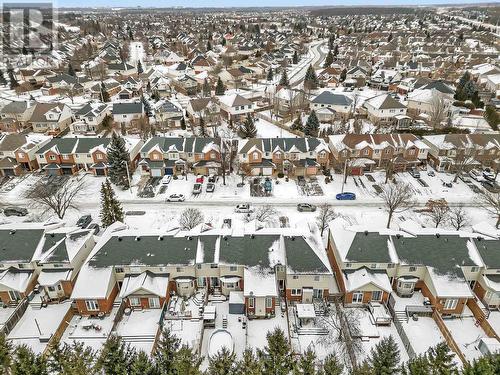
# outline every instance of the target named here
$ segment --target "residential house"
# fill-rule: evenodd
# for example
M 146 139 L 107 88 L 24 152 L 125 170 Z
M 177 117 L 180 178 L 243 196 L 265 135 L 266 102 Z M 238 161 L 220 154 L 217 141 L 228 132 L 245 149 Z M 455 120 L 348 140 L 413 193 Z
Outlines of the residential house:
M 50 137 L 41 135 L 37 135 L 31 134 L 27 135 L 23 134 L 7 134 L 0 137 L 0 174 L 3 176 L 18 176 L 24 173 L 38 169 L 39 166 L 35 154 L 39 149 L 50 141 Z
M 329 121 L 340 118 L 345 118 L 356 111 L 353 107 L 353 100 L 345 94 L 338 94 L 328 90 L 324 91 L 313 99 L 310 104 L 310 108 L 315 111 L 320 121 Z
M 253 114 L 255 108 L 255 104 L 253 102 L 239 94 L 227 94 L 229 95 L 219 96 L 219 103 L 221 115 L 228 119 L 230 119 L 235 122 L 242 121 L 245 119 L 248 114 Z
M 97 102 L 89 102 L 80 109 L 75 112 L 75 117 L 76 121 L 71 124 L 70 127 L 73 133 L 78 134 L 96 134 L 100 131 L 102 123 L 106 117 L 111 115 L 110 107 L 106 104 Z
M 367 111 L 368 119 L 376 125 L 397 125 L 397 121 L 404 119 L 400 116 L 405 116 L 408 108 L 402 103 L 389 94 L 382 94 L 366 100 L 363 105 Z
M 133 103 L 113 103 L 112 113 L 114 122 L 122 127 L 131 128 L 137 126 L 139 122 L 145 115 L 144 106 L 142 102 L 135 102 Z
M 33 128 L 33 132 L 46 133 L 52 135 L 56 135 L 63 131 L 71 124 L 73 117 L 72 111 L 67 105 L 59 103 L 36 103 L 33 111 L 29 120 Z
M 29 125 L 29 121 L 32 115 L 33 111 L 35 107 L 34 102 L 30 101 L 12 101 L 4 106 L 0 111 L 0 130 L 3 132 L 7 132 L 12 133 L 19 132 L 23 130 Z

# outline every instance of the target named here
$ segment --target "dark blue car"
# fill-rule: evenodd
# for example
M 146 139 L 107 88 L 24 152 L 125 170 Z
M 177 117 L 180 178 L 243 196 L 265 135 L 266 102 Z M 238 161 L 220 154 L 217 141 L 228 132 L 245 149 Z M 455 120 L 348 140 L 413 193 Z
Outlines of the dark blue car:
M 336 199 L 339 200 L 355 200 L 356 198 L 356 197 L 355 193 L 347 192 L 343 192 L 345 193 L 340 193 L 336 195 Z

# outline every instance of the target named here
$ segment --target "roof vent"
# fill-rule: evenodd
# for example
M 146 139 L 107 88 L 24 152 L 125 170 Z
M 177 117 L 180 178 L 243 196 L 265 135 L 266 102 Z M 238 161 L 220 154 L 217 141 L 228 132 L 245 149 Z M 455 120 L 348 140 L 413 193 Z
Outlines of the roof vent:
M 401 234 L 399 233 L 397 234 L 396 235 L 397 239 L 400 239 L 401 238 Z
M 225 236 L 223 237 L 224 241 L 227 241 L 229 239 L 227 238 L 229 237 Z
M 16 233 L 16 229 L 12 229 L 9 233 L 12 235 Z
M 188 236 L 187 238 L 188 240 L 192 240 L 193 239 L 192 236 Z
M 477 238 L 477 241 L 481 241 L 482 239 L 481 235 L 480 237 L 479 235 Z
M 291 241 L 295 241 L 295 237 L 293 236 L 291 236 Z
M 118 237 L 118 241 L 122 241 L 122 237 Z
M 436 237 L 439 238 L 440 238 L 440 234 L 438 233 L 436 233 Z
M 254 239 L 255 237 L 254 233 L 253 235 L 252 233 L 251 238 Z
M 136 238 L 135 236 L 135 241 L 140 241 L 141 239 L 140 235 L 139 237 L 138 235 Z
M 158 239 L 159 241 L 163 241 L 163 236 L 159 236 Z
M 369 233 L 366 229 L 364 232 L 365 236 L 368 236 L 368 232 Z
M 53 239 L 55 236 L 55 234 L 54 233 L 50 233 L 50 235 Z

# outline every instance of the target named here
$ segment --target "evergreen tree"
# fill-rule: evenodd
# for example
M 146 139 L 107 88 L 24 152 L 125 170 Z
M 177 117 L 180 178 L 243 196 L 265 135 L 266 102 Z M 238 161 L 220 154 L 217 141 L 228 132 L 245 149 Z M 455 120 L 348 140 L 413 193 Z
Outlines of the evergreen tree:
M 57 346 L 52 349 L 48 361 L 48 368 L 51 373 L 63 375 L 86 375 L 94 373 L 95 359 L 95 353 L 90 347 L 86 347 L 82 342 L 76 342 L 71 345 L 66 344 Z
M 473 360 L 473 362 L 466 365 L 462 371 L 462 375 L 496 375 L 500 374 L 500 354 L 493 355 L 487 355 Z
M 202 92 L 205 97 L 210 97 L 211 95 L 211 88 L 209 83 L 207 79 L 208 78 L 205 78 L 203 84 L 202 88 Z
M 270 67 L 267 73 L 267 81 L 272 81 L 273 79 L 273 71 L 271 67 Z
M 262 362 L 259 360 L 251 349 L 246 349 L 243 353 L 242 359 L 237 363 L 235 371 L 235 375 L 260 375 L 263 373 L 263 369 Z
M 328 42 L 329 50 L 332 50 L 334 47 L 335 35 L 333 34 L 332 33 L 329 37 Z
M 142 64 L 140 60 L 137 63 L 137 70 L 138 74 L 142 74 L 144 72 Z
M 447 375 L 456 373 L 456 366 L 453 360 L 454 355 L 450 350 L 448 346 L 445 342 L 441 342 L 434 347 L 431 347 L 428 352 L 428 357 L 430 365 L 432 369 L 432 373 L 438 375 Z
M 25 345 L 21 345 L 15 349 L 14 354 L 12 359 L 11 370 L 10 375 L 48 375 L 47 363 L 44 357 L 40 354 L 35 354 L 29 347 Z
M 339 48 L 337 44 L 334 46 L 333 53 L 333 54 L 335 57 L 338 56 L 339 50 Z
M 131 28 L 130 29 L 129 27 L 128 34 L 129 39 L 133 40 L 133 33 Z
M 330 354 L 324 359 L 322 369 L 323 370 L 319 373 L 322 375 L 342 375 L 342 374 L 344 370 L 344 366 L 339 360 L 336 355 L 332 354 Z
M 182 346 L 178 351 L 175 356 L 172 365 L 172 374 L 177 375 L 201 375 L 200 366 L 202 362 L 202 358 L 192 351 L 192 349 L 186 346 Z M 171 374 L 161 372 L 161 374 Z
M 104 372 L 104 374 L 123 375 L 129 375 L 135 355 L 135 351 L 131 349 L 129 344 L 124 343 L 119 336 L 111 335 L 106 341 L 101 350 L 97 361 L 96 368 L 98 372 Z
M 14 89 L 19 86 L 19 84 L 15 76 L 14 72 L 12 68 L 11 67 L 8 71 L 8 75 L 10 84 L 10 89 Z
M 426 355 L 424 354 L 411 359 L 401 367 L 401 375 L 427 375 L 431 373 L 430 366 L 429 362 Z
M 0 85 L 5 85 L 7 84 L 7 80 L 5 79 L 4 74 L 2 70 L 0 70 Z
M 68 75 L 72 76 L 76 76 L 74 69 L 71 63 L 69 63 L 68 66 Z
M 217 82 L 215 90 L 215 95 L 220 96 L 224 95 L 225 91 L 225 88 L 223 83 L 220 77 L 219 77 L 217 81 Z
M 224 37 L 221 42 L 221 45 L 224 46 L 226 45 L 226 40 Z
M 180 126 L 182 130 L 185 130 L 186 128 L 186 124 L 185 119 L 183 116 L 180 121 Z
M 299 115 L 292 124 L 290 128 L 290 129 L 295 130 L 302 131 L 304 130 L 303 123 L 302 124 L 301 116 Z
M 294 64 L 298 64 L 298 62 L 299 60 L 297 51 L 295 49 L 292 59 L 292 63 Z
M 102 184 L 101 189 L 101 209 L 100 216 L 102 224 L 105 228 L 118 221 L 123 222 L 124 218 L 124 213 L 121 204 L 117 199 L 114 191 L 108 179 Z
M 388 37 L 387 42 L 391 43 L 389 42 L 391 42 L 393 38 L 393 34 L 391 32 Z
M 101 94 L 101 98 L 103 102 L 109 102 L 110 100 L 110 96 L 106 89 L 106 88 L 103 82 L 101 82 L 100 88 Z
M 111 182 L 116 185 L 121 187 L 128 188 L 128 183 L 127 170 L 129 158 L 129 155 L 126 149 L 125 143 L 124 139 L 113 132 L 112 139 L 108 148 L 108 162 L 109 166 L 108 171 L 108 176 Z
M 500 116 L 496 110 L 494 106 L 487 105 L 485 109 L 484 116 L 485 119 L 493 130 L 498 130 L 498 126 L 500 123 Z
M 156 375 L 157 373 L 155 366 L 149 357 L 144 351 L 140 351 L 135 357 L 131 365 L 130 371 L 130 375 Z
M 263 350 L 259 350 L 259 356 L 263 364 L 264 374 L 283 375 L 287 375 L 294 369 L 295 365 L 291 347 L 282 329 L 277 328 L 272 332 L 267 332 L 267 344 Z
M 207 41 L 206 50 L 208 51 L 212 50 L 212 46 L 210 40 Z
M 334 57 L 331 50 L 329 50 L 327 55 L 325 59 L 325 61 L 323 67 L 326 68 L 330 66 L 333 62 L 334 61 Z
M 315 137 L 318 135 L 319 127 L 319 121 L 316 114 L 314 110 L 312 110 L 307 120 L 306 124 L 304 128 L 304 135 L 310 137 Z
M 157 366 L 158 370 L 161 374 L 173 374 L 173 365 L 174 359 L 176 355 L 180 348 L 180 339 L 172 334 L 168 328 L 164 328 L 161 334 L 161 337 L 156 350 L 153 356 L 155 362 Z
M 257 129 L 254 123 L 254 121 L 250 114 L 247 114 L 247 116 L 243 124 L 240 129 L 240 131 L 242 138 L 255 138 L 257 134 Z
M 200 116 L 199 123 L 199 136 L 202 137 L 207 137 L 208 135 L 206 129 L 205 121 L 204 118 Z
M 370 359 L 373 370 L 374 375 L 390 375 L 395 373 L 398 367 L 400 359 L 399 349 L 392 335 L 383 338 L 380 342 L 376 344 L 375 348 L 372 348 L 371 353 Z
M 342 82 L 346 80 L 347 73 L 347 69 L 345 68 L 344 68 L 341 73 L 339 78 L 340 82 Z
M 318 79 L 315 71 L 311 64 L 309 66 L 306 72 L 304 80 L 304 86 L 308 89 L 316 89 L 316 88 L 318 84 Z
M 295 369 L 293 370 L 294 375 L 316 375 L 315 367 L 316 355 L 314 351 L 310 348 L 308 348 L 305 353 L 302 353 L 299 359 Z
M 234 375 L 236 365 L 235 361 L 236 357 L 234 353 L 232 353 L 224 346 L 217 354 L 217 355 L 209 359 L 209 365 L 207 375 Z
M 7 340 L 5 334 L 1 333 L 0 334 L 0 373 L 4 374 L 8 374 L 8 370 L 10 369 L 12 354 L 12 347 L 11 343 Z
M 289 86 L 289 82 L 286 69 L 283 69 L 283 72 L 280 79 L 279 84 L 281 86 L 287 87 Z

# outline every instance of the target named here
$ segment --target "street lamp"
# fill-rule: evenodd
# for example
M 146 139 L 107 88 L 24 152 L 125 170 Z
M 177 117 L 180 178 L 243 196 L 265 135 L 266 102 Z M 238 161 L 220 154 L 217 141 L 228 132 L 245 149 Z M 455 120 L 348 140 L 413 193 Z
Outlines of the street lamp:
M 127 160 L 123 160 L 122 163 L 124 163 L 126 167 L 127 177 L 129 188 L 129 190 L 131 194 L 132 196 L 133 194 L 131 186 L 131 182 L 129 170 L 128 162 Z

